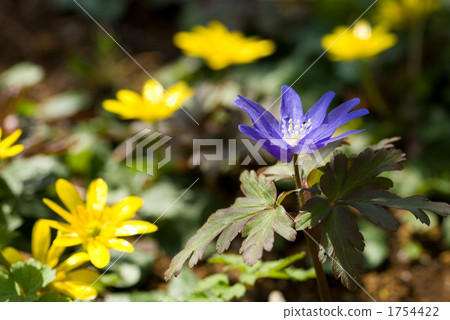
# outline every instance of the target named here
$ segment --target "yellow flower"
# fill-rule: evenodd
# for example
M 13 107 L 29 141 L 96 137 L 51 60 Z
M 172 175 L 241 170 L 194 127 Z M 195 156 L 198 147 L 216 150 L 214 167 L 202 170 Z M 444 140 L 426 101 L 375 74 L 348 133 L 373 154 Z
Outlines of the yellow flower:
M 70 212 L 67 211 L 49 199 L 43 199 L 45 204 L 64 219 L 67 223 L 50 220 L 44 220 L 52 227 L 60 231 L 54 241 L 54 245 L 66 247 L 82 244 L 94 266 L 101 268 L 105 267 L 110 261 L 109 248 L 131 253 L 135 249 L 129 242 L 119 237 L 155 232 L 157 228 L 154 224 L 144 221 L 130 220 L 142 206 L 143 200 L 137 197 L 128 197 L 112 207 L 106 206 L 108 188 L 106 183 L 101 179 L 94 180 L 89 186 L 85 205 L 78 192 L 70 182 L 61 179 L 56 182 L 56 192 L 61 200 Z
M 417 22 L 419 20 L 425 17 L 440 8 L 440 2 L 436 0 L 381 0 L 377 6 L 377 10 L 374 18 L 379 23 L 392 28 L 401 28 Z
M 23 151 L 23 145 L 16 145 L 12 146 L 22 134 L 22 131 L 19 129 L 3 140 L 1 140 L 2 134 L 2 130 L 0 127 L 0 159 L 4 159 L 15 156 L 16 155 Z
M 275 50 L 275 45 L 273 41 L 269 40 L 260 40 L 255 37 L 246 38 L 244 34 L 238 31 L 234 31 L 230 32 L 223 24 L 217 21 L 211 21 L 207 27 L 201 26 L 195 26 L 191 32 L 179 32 L 174 35 L 174 44 L 181 49 L 185 55 L 193 56 L 203 58 L 211 69 L 218 70 L 233 64 L 241 64 L 250 63 L 262 57 L 271 55 Z
M 142 91 L 142 96 L 135 92 L 130 90 L 119 90 L 117 93 L 117 100 L 105 100 L 103 103 L 103 108 L 108 111 L 119 115 L 124 119 L 140 119 L 144 121 L 152 122 L 170 117 L 174 111 L 178 110 L 184 102 L 192 96 L 194 91 L 188 87 L 185 82 L 179 82 L 166 91 L 154 80 L 148 80 L 144 85 Z
M 331 60 L 337 61 L 348 60 L 357 60 L 370 58 L 377 55 L 381 52 L 395 45 L 397 41 L 396 35 L 387 31 L 384 27 L 380 26 L 373 28 L 365 20 L 359 20 L 352 28 L 345 32 L 348 27 L 344 26 L 339 26 L 335 28 L 331 34 L 325 35 L 322 39 L 322 47 L 325 49 L 329 49 L 328 53 Z
M 78 268 L 89 260 L 89 256 L 83 252 L 75 253 L 63 262 L 58 264 L 60 257 L 64 251 L 64 247 L 59 247 L 54 244 L 50 245 L 51 237 L 50 228 L 45 221 L 40 220 L 33 226 L 32 237 L 32 257 L 36 260 L 56 270 L 56 278 L 43 290 L 48 291 L 58 291 L 71 298 L 83 300 L 91 300 L 97 298 L 97 291 L 90 286 L 98 279 L 99 275 L 96 271 L 85 268 Z M 7 247 L 1 252 L 9 263 L 13 264 L 17 262 L 26 260 L 15 248 Z

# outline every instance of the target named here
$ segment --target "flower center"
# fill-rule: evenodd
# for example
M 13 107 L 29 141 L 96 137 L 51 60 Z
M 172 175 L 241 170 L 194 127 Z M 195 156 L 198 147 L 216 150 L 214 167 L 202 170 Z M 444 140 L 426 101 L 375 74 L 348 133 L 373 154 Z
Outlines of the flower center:
M 309 133 L 311 129 L 311 118 L 306 122 L 301 123 L 298 119 L 294 124 L 292 119 L 289 119 L 287 123 L 284 118 L 282 121 L 282 126 L 283 140 L 287 142 L 290 146 L 297 146 L 301 139 Z
M 87 237 L 94 237 L 98 236 L 101 232 L 102 228 L 101 224 L 97 221 L 92 221 L 86 226 L 85 231 Z
M 371 27 L 368 22 L 362 21 L 358 21 L 354 27 L 353 32 L 354 37 L 355 37 L 362 40 L 368 40 L 371 36 L 372 31 Z

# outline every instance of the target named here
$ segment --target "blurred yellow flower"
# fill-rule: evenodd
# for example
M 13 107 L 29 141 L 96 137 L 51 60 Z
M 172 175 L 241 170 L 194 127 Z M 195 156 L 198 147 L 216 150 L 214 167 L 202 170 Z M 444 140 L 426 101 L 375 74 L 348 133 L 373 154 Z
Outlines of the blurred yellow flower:
M 0 127 L 0 159 L 4 159 L 15 156 L 16 155 L 23 151 L 23 145 L 16 145 L 12 146 L 18 139 L 21 136 L 22 132 L 20 129 L 17 130 L 9 136 L 3 140 L 1 140 L 2 136 L 2 130 Z
M 275 50 L 275 43 L 270 40 L 260 40 L 255 37 L 246 38 L 242 32 L 238 31 L 234 31 L 230 32 L 223 24 L 217 21 L 211 21 L 207 27 L 201 26 L 195 26 L 191 32 L 179 32 L 174 35 L 174 44 L 182 50 L 185 55 L 193 56 L 203 58 L 211 69 L 216 70 L 222 69 L 234 64 L 241 64 L 250 63 L 262 57 L 271 55 Z
M 322 37 L 322 47 L 326 50 L 328 48 L 329 58 L 334 61 L 367 59 L 377 55 L 381 52 L 395 45 L 397 41 L 396 35 L 387 31 L 384 27 L 380 26 L 373 28 L 372 29 L 369 23 L 363 20 L 360 20 L 350 29 L 346 32 L 348 27 L 344 26 L 339 26 L 334 29 L 332 33 Z
M 58 264 L 60 257 L 64 251 L 64 247 L 59 247 L 54 244 L 50 245 L 51 239 L 50 227 L 45 221 L 40 220 L 35 223 L 32 233 L 32 257 L 43 265 L 47 265 L 56 270 L 56 278 L 44 289 L 50 291 L 58 291 L 71 298 L 83 300 L 91 300 L 97 298 L 97 291 L 90 286 L 98 279 L 99 275 L 97 271 L 85 268 L 79 268 L 80 266 L 89 261 L 89 257 L 87 253 L 83 252 L 75 253 L 64 261 Z M 1 252 L 10 264 L 25 260 L 23 256 L 15 249 L 11 247 L 7 247 Z
M 119 237 L 155 232 L 158 228 L 150 222 L 135 220 L 130 220 L 142 206 L 143 202 L 139 197 L 129 197 L 110 207 L 106 205 L 108 189 L 106 182 L 101 179 L 94 180 L 89 186 L 87 193 L 85 205 L 78 192 L 70 182 L 61 179 L 56 182 L 56 191 L 59 197 L 69 211 L 67 211 L 49 199 L 43 199 L 45 204 L 64 219 L 67 223 L 50 220 L 44 220 L 49 226 L 59 230 L 57 237 L 54 241 L 54 245 L 66 247 L 82 244 L 94 266 L 101 268 L 105 267 L 110 261 L 109 248 L 131 253 L 135 249 L 129 242 Z
M 170 117 L 174 111 L 178 110 L 184 102 L 192 96 L 194 92 L 193 89 L 190 89 L 185 82 L 179 82 L 165 92 L 162 86 L 153 80 L 148 80 L 144 85 L 142 91 L 142 96 L 135 92 L 130 90 L 119 90 L 117 93 L 117 100 L 108 99 L 103 102 L 103 108 L 108 111 L 119 115 L 124 119 L 139 119 L 145 121 L 152 122 Z
M 374 19 L 380 24 L 386 25 L 391 28 L 402 28 L 414 23 L 432 13 L 440 8 L 440 2 L 436 0 L 381 0 L 378 4 Z

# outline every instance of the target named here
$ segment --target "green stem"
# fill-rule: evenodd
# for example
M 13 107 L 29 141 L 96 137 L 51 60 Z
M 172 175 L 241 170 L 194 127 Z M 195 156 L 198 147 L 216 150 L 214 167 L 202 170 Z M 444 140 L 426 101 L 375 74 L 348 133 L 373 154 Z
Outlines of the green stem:
M 322 302 L 328 302 L 332 301 L 330 292 L 323 268 L 321 263 L 318 258 L 319 248 L 317 244 L 318 243 L 317 238 L 318 240 L 317 228 L 313 228 L 308 231 L 304 231 L 307 244 L 308 248 L 316 275 L 316 279 L 318 286 L 319 290 L 319 294 Z M 298 155 L 294 155 L 293 162 L 295 176 L 295 180 L 297 188 L 302 188 L 302 185 L 299 166 L 296 164 L 298 159 Z M 306 202 L 304 194 L 301 190 L 298 194 L 298 200 L 301 208 Z

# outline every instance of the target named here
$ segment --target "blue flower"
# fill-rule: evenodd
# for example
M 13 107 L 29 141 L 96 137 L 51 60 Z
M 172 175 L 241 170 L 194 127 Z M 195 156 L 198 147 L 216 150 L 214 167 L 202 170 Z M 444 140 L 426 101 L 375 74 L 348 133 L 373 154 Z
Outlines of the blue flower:
M 329 143 L 359 132 L 364 130 L 352 130 L 335 137 L 332 137 L 336 130 L 342 125 L 353 119 L 363 116 L 369 113 L 367 109 L 360 109 L 350 112 L 353 108 L 359 104 L 360 100 L 355 98 L 345 102 L 327 114 L 328 107 L 336 93 L 330 91 L 324 94 L 314 106 L 304 115 L 299 95 L 291 88 L 287 86 L 282 86 L 281 115 L 280 123 L 272 114 L 257 103 L 241 96 L 234 100 L 234 104 L 246 112 L 251 118 L 254 127 L 239 124 L 239 130 L 247 136 L 261 144 L 268 152 L 281 161 L 290 162 L 295 154 L 310 154 Z

